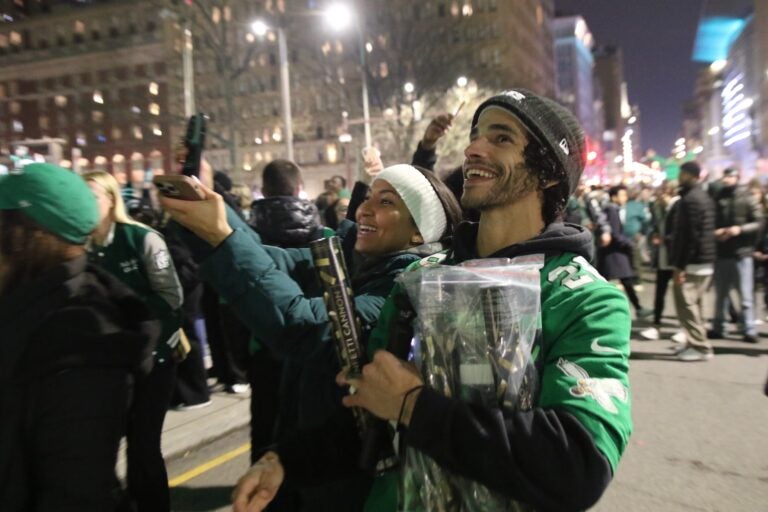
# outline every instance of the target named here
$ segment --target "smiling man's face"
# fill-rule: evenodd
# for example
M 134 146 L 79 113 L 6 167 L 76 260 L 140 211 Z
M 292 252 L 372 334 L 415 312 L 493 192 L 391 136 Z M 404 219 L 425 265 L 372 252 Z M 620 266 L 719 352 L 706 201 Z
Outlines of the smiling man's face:
M 523 152 L 528 142 L 528 135 L 522 123 L 508 111 L 497 107 L 487 107 L 480 115 L 476 126 L 471 133 L 469 146 L 465 149 L 464 178 L 464 191 L 461 201 L 464 208 L 482 210 L 506 205 L 514 202 L 536 190 L 538 182 L 536 175 L 525 167 Z

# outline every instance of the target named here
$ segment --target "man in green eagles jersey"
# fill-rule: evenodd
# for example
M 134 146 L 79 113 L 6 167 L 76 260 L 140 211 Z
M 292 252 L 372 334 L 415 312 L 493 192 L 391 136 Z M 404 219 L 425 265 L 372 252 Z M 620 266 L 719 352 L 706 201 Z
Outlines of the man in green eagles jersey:
M 542 334 L 539 347 L 533 347 L 541 379 L 541 391 L 533 410 L 508 413 L 470 405 L 425 387 L 404 395 L 424 382 L 389 352 L 379 351 L 360 379 L 339 379 L 356 387 L 358 392 L 344 399 L 347 406 L 362 406 L 381 417 L 402 422 L 405 443 L 429 455 L 445 468 L 474 480 L 536 509 L 571 510 L 588 508 L 597 501 L 611 479 L 631 432 L 630 403 L 627 374 L 631 323 L 626 300 L 616 288 L 603 280 L 589 263 L 593 244 L 590 234 L 581 227 L 559 223 L 561 213 L 578 182 L 585 162 L 583 132 L 571 114 L 556 103 L 524 90 L 512 90 L 484 101 L 473 116 L 470 143 L 465 151 L 463 207 L 481 211 L 479 224 L 462 224 L 448 260 L 456 263 L 471 259 L 544 253 L 546 259 L 541 274 Z M 386 340 L 388 320 L 382 316 L 377 333 Z
M 543 253 L 546 262 L 541 271 L 541 335 L 532 351 L 540 378 L 540 391 L 531 410 L 506 411 L 463 402 L 423 386 L 423 379 L 408 365 L 385 350 L 378 350 L 358 380 L 339 374 L 338 383 L 355 386 L 357 392 L 344 398 L 344 405 L 364 407 L 380 418 L 399 421 L 405 445 L 423 452 L 449 471 L 476 481 L 515 500 L 523 510 L 582 510 L 594 505 L 609 484 L 632 430 L 628 373 L 630 318 L 627 300 L 616 287 L 606 282 L 589 263 L 594 245 L 590 233 L 582 227 L 560 222 L 561 214 L 582 173 L 585 159 L 583 132 L 570 112 L 554 102 L 524 90 L 509 90 L 482 103 L 473 117 L 470 143 L 465 151 L 463 207 L 481 211 L 479 223 L 462 223 L 444 265 L 479 258 L 500 258 Z M 236 506 L 268 500 L 276 482 L 291 475 L 291 457 L 277 449 L 243 478 L 235 494 Z M 369 343 L 372 349 L 385 347 L 398 310 L 390 296 Z M 393 487 L 387 492 L 385 479 L 378 479 L 365 510 L 395 510 Z

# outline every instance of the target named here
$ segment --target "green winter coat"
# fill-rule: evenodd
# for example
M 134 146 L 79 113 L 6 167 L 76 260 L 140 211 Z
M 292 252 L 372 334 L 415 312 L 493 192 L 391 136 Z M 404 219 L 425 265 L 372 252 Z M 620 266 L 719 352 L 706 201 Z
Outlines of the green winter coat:
M 335 377 L 340 369 L 335 352 L 328 315 L 309 248 L 287 249 L 263 245 L 258 234 L 228 209 L 228 222 L 235 232 L 213 251 L 190 240 L 194 255 L 201 257 L 200 274 L 230 304 L 261 346 L 266 347 L 278 358 L 284 361 L 280 391 L 279 433 L 286 433 L 298 428 L 312 428 L 322 424 L 340 405 L 343 390 L 335 384 Z M 410 264 L 440 247 L 432 245 L 396 253 L 375 260 L 361 261 L 347 261 L 352 279 L 355 307 L 361 322 L 363 342 L 367 339 L 379 316 L 380 310 L 394 283 L 394 278 Z M 339 229 L 340 237 L 354 236 L 354 223 L 346 222 Z

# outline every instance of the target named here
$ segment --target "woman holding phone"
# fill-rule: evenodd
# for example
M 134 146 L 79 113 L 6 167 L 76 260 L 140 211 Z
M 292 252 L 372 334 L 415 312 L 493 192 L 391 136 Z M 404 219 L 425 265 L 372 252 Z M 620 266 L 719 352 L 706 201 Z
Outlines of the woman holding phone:
M 341 408 L 342 393 L 333 380 L 339 369 L 333 345 L 329 317 L 314 271 L 309 249 L 283 249 L 262 245 L 257 234 L 225 207 L 221 197 L 204 186 L 205 201 L 185 201 L 161 198 L 162 205 L 171 216 L 198 236 L 188 242 L 201 261 L 201 273 L 232 306 L 257 339 L 285 363 L 280 390 L 280 410 L 276 431 L 278 437 L 323 424 Z M 355 223 L 345 219 L 339 227 L 354 294 L 355 307 L 361 323 L 363 343 L 377 321 L 381 307 L 394 284 L 394 278 L 410 264 L 426 256 L 443 250 L 460 218 L 460 208 L 450 191 L 430 172 L 407 165 L 396 165 L 383 170 L 374 178 L 367 196 L 355 211 Z M 344 491 L 327 487 L 301 490 L 305 505 L 314 510 L 360 510 L 370 482 L 362 478 Z

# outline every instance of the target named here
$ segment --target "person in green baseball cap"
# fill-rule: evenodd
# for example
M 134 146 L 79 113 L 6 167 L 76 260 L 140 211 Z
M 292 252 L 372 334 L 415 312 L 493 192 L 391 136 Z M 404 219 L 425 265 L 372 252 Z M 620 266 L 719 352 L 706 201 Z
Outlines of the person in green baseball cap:
M 0 210 L 3 214 L 1 224 L 9 224 L 4 230 L 0 248 L 0 288 L 14 287 L 61 261 L 85 254 L 85 242 L 98 223 L 98 212 L 95 198 L 81 178 L 72 172 L 51 164 L 35 163 L 24 167 L 22 171 L 0 177 Z M 35 247 L 43 250 L 30 250 Z M 31 231 L 35 236 L 28 236 Z
M 141 299 L 109 273 L 87 262 L 85 243 L 98 222 L 96 199 L 80 176 L 55 165 L 34 163 L 0 179 L 0 419 L 0 501 L 3 511 L 48 510 L 117 511 L 125 500 L 114 471 L 120 440 L 125 433 L 135 374 L 148 374 L 153 362 L 152 352 L 159 333 L 159 325 Z

